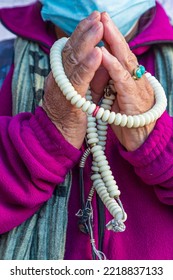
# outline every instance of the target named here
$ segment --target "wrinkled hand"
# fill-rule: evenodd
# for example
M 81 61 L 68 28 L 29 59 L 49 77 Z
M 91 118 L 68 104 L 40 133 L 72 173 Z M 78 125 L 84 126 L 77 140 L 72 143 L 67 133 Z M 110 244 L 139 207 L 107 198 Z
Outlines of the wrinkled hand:
M 112 107 L 112 111 L 123 113 L 128 115 L 132 115 L 142 113 L 146 111 L 152 107 L 154 102 L 154 96 L 153 91 L 144 75 L 141 79 L 135 81 L 132 77 L 132 71 L 136 68 L 138 63 L 136 58 L 130 50 L 125 40 L 113 23 L 109 16 L 105 13 L 93 12 L 91 16 L 81 22 L 69 39 L 63 51 L 63 63 L 66 74 L 72 84 L 79 93 L 84 96 L 89 85 L 91 84 L 92 93 L 94 102 L 98 102 L 102 96 L 109 79 L 113 79 L 115 89 L 117 93 L 115 101 Z M 51 72 L 46 83 L 43 107 L 52 121 L 61 132 L 65 139 L 77 148 L 81 148 L 86 132 L 87 121 L 85 113 L 73 106 L 65 98 L 56 84 Z M 143 128 L 131 129 L 119 127 L 112 125 L 112 128 L 122 145 L 128 150 L 134 150 L 140 146 L 145 140 L 154 127 L 154 123 Z M 106 47 L 94 47 L 103 39 Z
M 94 12 L 87 18 L 80 22 L 76 29 L 69 39 L 63 51 L 63 61 L 65 72 L 70 81 L 78 92 L 83 96 L 85 96 L 86 91 L 97 70 L 101 64 L 102 58 L 102 53 L 101 49 L 95 46 L 99 43 L 103 36 L 103 25 L 101 22 L 101 14 L 98 12 Z M 69 103 L 63 95 L 53 79 L 52 73 L 51 72 L 46 82 L 43 106 L 49 117 L 60 131 L 67 141 L 77 148 L 80 148 L 83 142 L 86 132 L 87 123 L 86 114 Z M 99 85 L 98 92 L 102 91 L 108 80 L 108 76 L 102 75 L 104 80 L 100 80 Z M 105 70 L 103 70 L 104 74 Z
M 133 71 L 137 67 L 138 63 L 136 58 L 134 54 L 130 51 L 129 47 L 124 38 L 118 30 L 110 18 L 107 13 L 102 13 L 101 21 L 102 21 L 104 28 L 104 40 L 106 44 L 107 48 L 103 47 L 102 49 L 103 57 L 102 64 L 107 70 L 112 80 L 113 80 L 115 89 L 117 93 L 115 101 L 112 107 L 112 111 L 116 112 L 120 112 L 122 114 L 131 115 L 140 114 L 145 112 L 149 110 L 154 104 L 154 93 L 152 88 L 147 80 L 148 79 L 144 76 L 138 80 L 134 80 L 132 77 Z M 112 125 L 112 128 L 119 140 L 122 144 L 127 150 L 132 151 L 138 148 L 146 139 L 154 127 L 155 123 L 139 128 L 129 128 Z

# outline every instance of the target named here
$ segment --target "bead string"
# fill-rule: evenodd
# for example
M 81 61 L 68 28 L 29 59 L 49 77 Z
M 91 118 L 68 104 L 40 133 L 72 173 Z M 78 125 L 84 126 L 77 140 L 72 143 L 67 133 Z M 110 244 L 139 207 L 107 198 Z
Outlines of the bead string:
M 109 165 L 104 152 L 106 143 L 106 138 L 108 125 L 107 122 L 103 122 L 101 119 L 97 120 L 95 116 L 88 115 L 88 119 L 87 134 L 88 144 L 91 145 L 91 151 L 93 158 L 91 169 L 93 173 L 91 176 L 91 180 L 93 181 L 93 185 L 98 194 L 106 207 L 112 215 L 114 219 L 112 220 L 106 225 L 107 229 L 115 231 L 125 231 L 125 226 L 123 222 L 126 220 L 127 216 L 125 212 L 119 199 L 120 192 L 112 174 L 112 172 Z M 109 95 L 105 94 L 102 100 L 101 106 L 110 110 L 112 105 L 115 98 L 114 94 Z M 86 100 L 89 100 L 91 103 L 92 98 L 90 88 L 86 94 Z
M 111 106 L 115 97 L 115 94 L 109 94 L 109 89 L 113 90 L 114 88 L 111 81 L 108 89 L 106 91 L 100 107 L 96 106 L 92 101 L 90 89 L 86 94 L 86 98 L 82 97 L 74 88 L 66 76 L 65 73 L 62 62 L 62 57 L 61 53 L 68 39 L 66 38 L 62 38 L 54 43 L 51 49 L 50 56 L 50 62 L 53 75 L 56 82 L 67 100 L 87 114 L 88 118 L 87 139 L 93 158 L 92 166 L 91 168 L 94 174 L 91 177 L 95 189 L 105 205 L 114 218 L 111 221 L 107 223 L 106 227 L 110 230 L 117 231 L 124 231 L 125 229 L 124 221 L 126 220 L 127 216 L 124 210 L 121 202 L 119 198 L 120 192 L 112 174 L 108 162 L 104 153 L 106 141 L 107 125 L 110 124 L 119 125 L 123 127 L 134 128 L 145 126 L 158 119 L 166 109 L 167 102 L 164 90 L 156 78 L 149 73 L 144 74 L 153 88 L 155 96 L 155 103 L 153 107 L 145 113 L 134 116 L 111 112 Z
M 81 203 L 81 207 L 75 215 L 79 218 L 78 222 L 78 226 L 81 232 L 89 234 L 90 238 L 90 242 L 92 251 L 92 256 L 93 260 L 106 260 L 106 255 L 101 251 L 96 248 L 96 245 L 94 237 L 93 228 L 93 214 L 92 201 L 95 191 L 95 190 L 94 186 L 92 186 L 89 192 L 86 202 L 85 203 L 84 193 L 83 174 L 83 170 L 85 166 L 87 159 L 91 152 L 89 146 L 85 151 L 80 161 L 79 165 L 79 169 L 80 177 L 79 175 L 80 180 L 79 181 L 80 191 Z
M 105 122 L 105 120 L 109 124 L 113 124 L 123 126 L 121 127 L 136 128 L 141 127 L 149 124 L 153 122 L 159 118 L 165 110 L 167 105 L 167 101 L 165 93 L 163 88 L 160 84 L 156 78 L 149 73 L 144 73 L 154 90 L 155 98 L 155 103 L 153 107 L 145 113 L 133 116 L 112 112 L 106 109 L 106 110 L 102 107 L 100 107 L 96 115 L 96 119 L 100 119 Z M 56 82 L 60 88 L 67 100 L 68 100 L 74 105 L 78 108 L 81 108 L 83 112 L 85 112 L 92 115 L 96 108 L 96 104 L 92 103 L 88 101 L 83 97 L 79 94 L 77 92 L 71 84 L 67 77 L 66 77 L 62 63 L 61 51 L 62 51 L 68 39 L 66 38 L 62 38 L 55 42 L 51 49 L 50 56 L 50 62 L 52 71 Z

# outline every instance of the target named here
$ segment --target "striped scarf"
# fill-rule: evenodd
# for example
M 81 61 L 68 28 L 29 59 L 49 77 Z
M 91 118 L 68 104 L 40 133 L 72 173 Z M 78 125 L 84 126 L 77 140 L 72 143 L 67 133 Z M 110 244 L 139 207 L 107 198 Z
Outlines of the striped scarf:
M 64 257 L 67 223 L 67 211 L 71 180 L 71 175 L 68 174 L 64 183 L 57 187 L 51 199 L 42 206 L 39 211 L 26 221 L 8 233 L 4 234 L 0 236 L 0 259 L 7 260 L 56 260 L 65 258 Z M 17 39 L 15 51 L 15 62 L 16 62 L 12 85 L 13 91 L 13 114 L 28 111 L 32 112 L 39 103 L 43 94 L 44 80 L 50 70 L 49 67 L 49 57 L 39 48 L 37 44 L 26 41 L 21 39 Z M 172 81 L 173 73 L 173 46 L 160 45 L 159 47 L 155 47 L 156 65 L 156 75 L 165 89 L 168 100 L 168 110 L 171 115 L 173 115 L 173 85 Z

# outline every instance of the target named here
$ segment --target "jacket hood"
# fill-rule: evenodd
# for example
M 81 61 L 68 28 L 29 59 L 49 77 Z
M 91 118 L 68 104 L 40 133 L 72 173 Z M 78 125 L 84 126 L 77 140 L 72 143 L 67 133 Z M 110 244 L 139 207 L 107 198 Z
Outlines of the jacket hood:
M 50 48 L 56 39 L 55 33 L 51 23 L 49 22 L 44 22 L 42 19 L 40 9 L 41 11 L 41 3 L 39 2 L 34 3 L 34 4 L 22 7 L 17 7 L 0 9 L 0 19 L 3 25 L 10 31 L 20 37 L 39 43 L 44 50 L 48 53 L 49 53 Z
M 28 39 L 39 43 L 46 53 L 49 53 L 50 48 L 56 39 L 54 31 L 50 22 L 43 22 L 40 11 L 41 7 L 41 2 L 37 2 L 29 6 L 1 9 L 0 10 L 0 19 L 5 27 L 13 33 L 26 39 Z M 150 24 L 139 34 L 129 43 L 130 47 L 137 56 L 145 52 L 152 45 L 156 43 L 173 43 L 173 28 L 170 23 L 169 19 L 164 10 L 159 3 L 156 3 L 156 11 L 154 15 Z
M 156 9 L 151 22 L 150 23 L 146 28 L 129 43 L 130 47 L 136 55 L 140 55 L 146 51 L 151 45 L 156 44 L 169 43 L 173 44 L 173 27 L 170 23 L 170 20 L 162 6 L 158 3 L 156 3 Z

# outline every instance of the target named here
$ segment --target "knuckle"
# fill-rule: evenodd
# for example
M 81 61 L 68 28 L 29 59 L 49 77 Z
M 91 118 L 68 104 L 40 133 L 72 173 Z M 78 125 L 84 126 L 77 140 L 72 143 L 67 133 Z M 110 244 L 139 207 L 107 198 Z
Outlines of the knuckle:
M 74 67 L 78 65 L 79 63 L 78 59 L 76 55 L 76 52 L 72 51 L 71 50 L 70 54 L 68 54 L 64 60 L 64 67 L 68 73 L 70 70 L 70 72 L 73 71 Z
M 72 51 L 74 52 L 72 52 L 68 55 L 67 60 L 68 60 L 70 64 L 75 65 L 79 64 L 78 63 L 78 60 L 76 52 Z
M 77 72 L 74 72 L 70 79 L 73 85 L 74 84 L 78 86 L 80 86 L 83 82 L 83 80 L 79 72 L 75 71 Z
M 78 68 L 77 70 L 76 68 L 76 72 L 75 70 L 71 77 L 71 80 L 75 85 L 80 86 L 89 82 L 91 78 L 91 74 L 89 70 L 89 68 L 86 64 L 82 63 Z
M 131 70 L 133 66 L 134 69 L 134 65 L 135 65 L 139 64 L 137 62 L 136 56 L 130 51 L 127 56 L 125 60 L 124 65 L 126 69 L 130 69 Z
M 79 73 L 80 71 L 81 74 L 85 74 L 89 73 L 89 69 L 88 65 L 87 65 L 83 63 L 80 65 Z
M 128 79 L 131 79 L 131 75 L 130 74 L 126 69 L 121 76 L 120 82 L 125 83 L 130 80 Z
M 63 54 L 66 55 L 70 52 L 71 52 L 72 48 L 72 44 L 71 39 L 70 37 L 67 43 L 66 43 L 63 49 Z
M 84 28 L 86 19 L 83 19 L 77 26 L 75 30 L 75 32 L 80 34 L 84 32 Z
M 85 48 L 83 47 L 85 46 L 89 43 L 88 36 L 87 35 L 83 35 L 79 40 L 78 48 L 81 49 Z
M 81 52 L 81 48 L 80 44 L 78 44 L 74 47 L 73 47 L 70 45 L 66 45 L 63 51 L 63 57 L 64 61 L 66 61 L 68 65 L 72 64 L 73 65 L 78 65 L 79 61 L 80 63 L 80 58 L 82 53 Z

